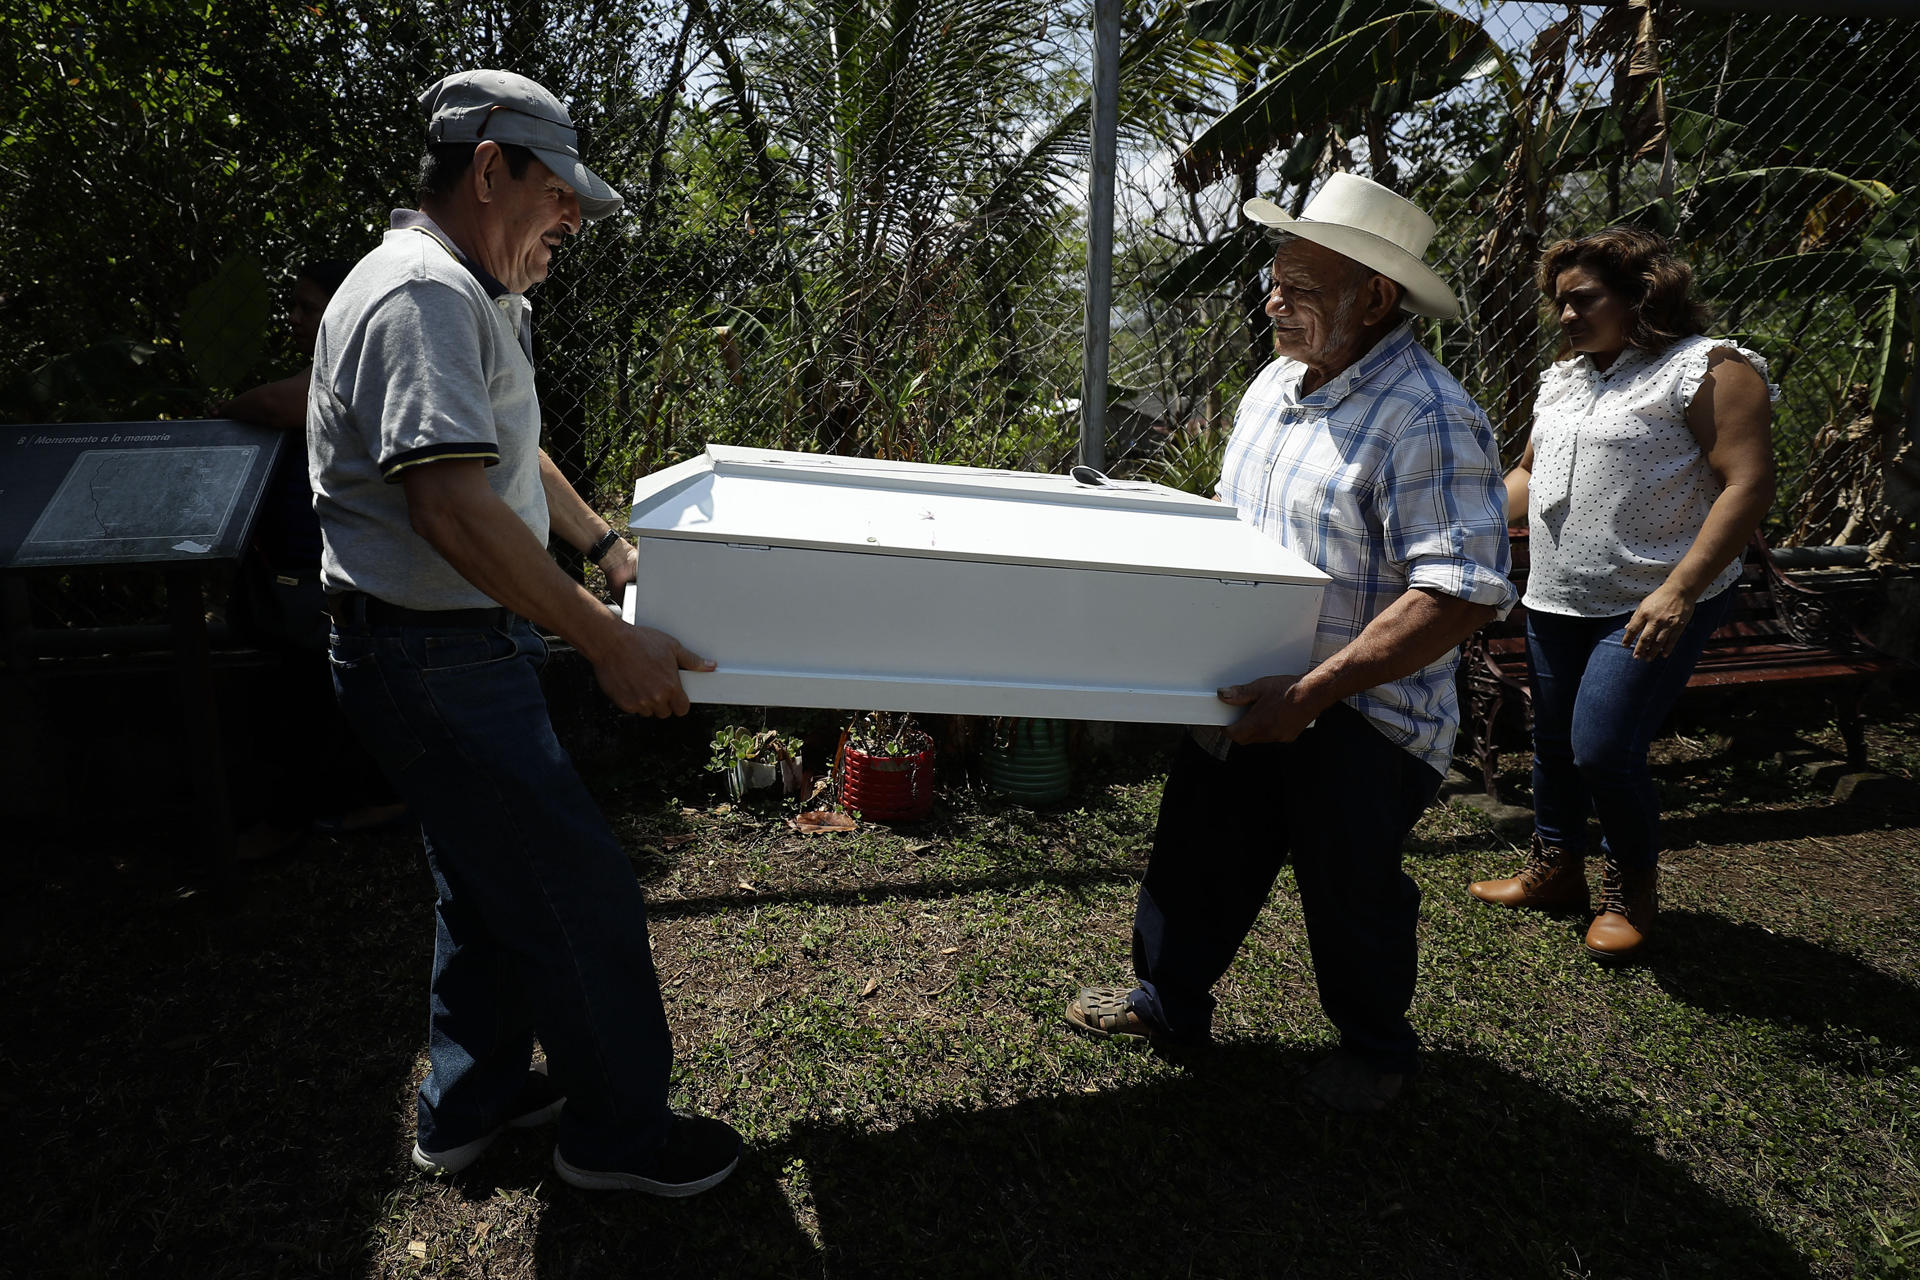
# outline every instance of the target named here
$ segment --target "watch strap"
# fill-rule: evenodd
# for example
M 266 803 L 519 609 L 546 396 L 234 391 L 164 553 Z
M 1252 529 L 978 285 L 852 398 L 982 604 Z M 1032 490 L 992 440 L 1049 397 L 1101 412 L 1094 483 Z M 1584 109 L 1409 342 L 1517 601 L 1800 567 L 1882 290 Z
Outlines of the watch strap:
M 607 531 L 586 551 L 586 558 L 597 565 L 620 539 L 620 533 L 610 526 Z

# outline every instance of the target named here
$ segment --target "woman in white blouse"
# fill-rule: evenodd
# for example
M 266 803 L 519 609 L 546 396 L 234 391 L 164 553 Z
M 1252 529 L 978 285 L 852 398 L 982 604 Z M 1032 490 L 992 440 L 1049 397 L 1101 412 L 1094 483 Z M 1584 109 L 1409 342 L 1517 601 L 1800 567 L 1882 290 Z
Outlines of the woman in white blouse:
M 1656 235 L 1622 226 L 1550 247 L 1539 270 L 1540 288 L 1556 309 L 1565 340 L 1559 358 L 1542 376 L 1532 434 L 1520 463 L 1506 476 L 1510 519 L 1528 519 L 1531 564 L 1525 597 L 1534 735 L 1533 786 L 1536 826 L 1527 864 L 1513 877 L 1472 883 L 1474 896 L 1503 906 L 1588 911 L 1584 848 L 1588 815 L 1599 822 L 1605 866 L 1599 912 L 1585 935 L 1585 949 L 1604 960 L 1627 956 L 1644 942 L 1656 914 L 1658 809 L 1646 761 L 1648 746 L 1698 660 L 1707 636 L 1724 621 L 1745 545 L 1768 511 L 1775 490 L 1770 435 L 1771 399 L 1764 358 L 1730 342 L 1702 337 L 1708 314 L 1689 294 L 1692 270 Z

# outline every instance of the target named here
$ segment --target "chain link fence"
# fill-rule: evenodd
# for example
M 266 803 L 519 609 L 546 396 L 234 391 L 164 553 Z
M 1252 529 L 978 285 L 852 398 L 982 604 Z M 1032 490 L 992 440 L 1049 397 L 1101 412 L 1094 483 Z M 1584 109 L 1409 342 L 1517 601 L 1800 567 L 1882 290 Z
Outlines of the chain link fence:
M 0 296 L 6 415 L 18 421 L 198 414 L 230 390 L 299 365 L 274 316 L 299 261 L 363 253 L 408 191 L 423 129 L 412 95 L 448 69 L 493 64 L 533 75 L 573 104 L 589 161 L 629 197 L 627 212 L 571 243 L 535 299 L 549 451 L 605 509 L 617 509 L 636 476 L 717 441 L 1045 471 L 1069 464 L 1078 444 L 1086 268 L 1091 2 L 796 0 L 492 0 L 195 7 L 91 0 L 0 19 L 20 88 L 1 148 L 0 248 L 21 270 Z M 1870 544 L 1883 559 L 1916 560 L 1913 381 L 1920 159 L 1920 21 L 1724 12 L 1677 0 L 1586 6 L 1456 0 L 1208 0 L 1124 9 L 1107 441 L 1110 469 L 1207 488 L 1240 391 L 1271 351 L 1262 308 L 1267 247 L 1238 211 L 1256 193 L 1298 211 L 1329 172 L 1350 169 L 1384 182 L 1432 211 L 1440 228 L 1429 257 L 1466 301 L 1464 320 L 1424 326 L 1423 337 L 1486 407 L 1510 456 L 1524 443 L 1535 380 L 1557 346 L 1532 278 L 1545 245 L 1623 219 L 1668 231 L 1687 251 L 1722 332 L 1766 354 L 1782 391 L 1775 428 L 1782 483 L 1770 530 L 1775 542 Z
M 1463 320 L 1426 326 L 1426 340 L 1488 410 L 1510 461 L 1525 444 L 1535 378 L 1557 352 L 1557 330 L 1540 306 L 1533 270 L 1549 244 L 1623 220 L 1663 231 L 1683 247 L 1716 314 L 1715 330 L 1762 352 L 1782 392 L 1774 427 L 1782 483 L 1769 533 L 1782 543 L 1870 543 L 1883 558 L 1914 560 L 1915 470 L 1911 408 L 1915 208 L 1920 159 L 1906 123 L 1920 118 L 1920 22 L 1700 12 L 1674 4 L 1656 7 L 1493 4 L 1367 20 L 1365 13 L 1305 35 L 1306 50 L 1236 68 L 1229 109 L 1169 116 L 1163 150 L 1137 150 L 1123 178 L 1124 311 L 1114 364 L 1136 432 L 1117 441 L 1174 484 L 1209 483 L 1238 391 L 1265 360 L 1263 246 L 1236 213 L 1246 196 L 1268 195 L 1297 213 L 1331 169 L 1353 170 L 1390 185 L 1436 216 L 1435 265 L 1464 297 Z M 1231 37 L 1234 5 L 1209 30 Z

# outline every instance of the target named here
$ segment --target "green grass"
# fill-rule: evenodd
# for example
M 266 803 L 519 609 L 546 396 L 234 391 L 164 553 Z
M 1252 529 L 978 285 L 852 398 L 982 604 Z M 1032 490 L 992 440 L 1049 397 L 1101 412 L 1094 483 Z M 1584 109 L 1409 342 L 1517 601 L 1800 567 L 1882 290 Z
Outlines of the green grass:
M 431 901 L 415 838 L 395 831 L 314 843 L 299 858 L 246 873 L 234 905 L 179 891 L 165 861 L 42 834 L 15 863 L 0 1075 L 9 1228 L 0 1273 L 27 1276 L 1281 1276 L 1920 1276 L 1920 999 L 1920 812 L 1907 795 L 1841 804 L 1789 762 L 1741 750 L 1739 721 L 1693 728 L 1658 749 L 1670 840 L 1658 945 L 1645 965 L 1603 970 L 1579 954 L 1579 921 L 1494 911 L 1467 899 L 1467 880 L 1512 869 L 1517 853 L 1468 807 L 1442 804 L 1422 821 L 1406 863 L 1425 894 L 1415 1023 L 1429 1044 L 1425 1072 L 1401 1106 L 1378 1119 L 1333 1118 L 1296 1105 L 1291 1080 L 1329 1048 L 1289 872 L 1222 987 L 1216 1047 L 1182 1062 L 1070 1035 L 1060 1013 L 1076 983 L 1128 979 L 1128 926 L 1160 788 L 1158 738 L 1133 734 L 1055 811 L 1038 813 L 950 787 L 929 823 L 813 838 L 792 832 L 772 805 L 725 806 L 718 780 L 698 772 L 703 725 L 617 727 L 592 739 L 588 771 L 650 894 L 653 944 L 678 1047 L 676 1104 L 728 1118 L 750 1141 L 740 1173 L 716 1192 L 684 1203 L 576 1193 L 551 1176 L 549 1134 L 512 1132 L 460 1179 L 420 1179 L 406 1161 L 424 1028 Z M 1910 781 L 1920 774 L 1920 715 L 1891 710 L 1870 739 L 1875 764 Z

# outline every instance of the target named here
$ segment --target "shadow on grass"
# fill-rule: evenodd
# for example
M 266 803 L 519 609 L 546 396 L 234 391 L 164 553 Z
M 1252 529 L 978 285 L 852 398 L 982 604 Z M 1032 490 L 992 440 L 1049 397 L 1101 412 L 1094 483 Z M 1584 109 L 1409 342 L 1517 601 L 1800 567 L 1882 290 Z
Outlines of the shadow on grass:
M 1696 816 L 1662 816 L 1660 831 L 1663 847 L 1679 850 L 1698 844 L 1718 846 L 1785 842 L 1808 837 L 1835 837 L 1885 830 L 1889 819 L 1911 821 L 1916 815 L 1911 806 L 1829 802 L 1806 808 L 1780 809 L 1746 807 L 1732 799 L 1698 801 L 1703 810 Z
M 1287 1081 L 1308 1063 L 1298 1051 L 1264 1044 L 1223 1047 L 1180 1077 L 1140 1088 L 1028 1101 L 1007 1109 L 935 1115 L 882 1134 L 835 1126 L 799 1130 L 781 1155 L 804 1162 L 828 1274 L 838 1276 L 1480 1276 L 1809 1274 L 1787 1243 L 1743 1211 L 1714 1197 L 1612 1117 L 1593 1114 L 1481 1060 L 1437 1054 L 1410 1104 L 1382 1118 L 1350 1119 L 1302 1111 L 1288 1101 Z
M 412 890 L 411 868 L 394 854 L 341 863 L 316 860 L 240 881 L 228 906 L 110 880 L 93 869 L 51 880 L 38 899 L 42 928 L 38 945 L 0 979 L 8 1012 L 0 1058 L 0 1095 L 8 1114 L 7 1140 L 0 1145 L 0 1180 L 11 1189 L 1 1274 L 29 1276 L 304 1276 L 346 1272 L 362 1258 L 404 1151 L 399 1136 L 423 1020 L 419 1005 L 431 940 L 414 917 L 395 921 L 394 895 Z
M 861 887 L 802 887 L 789 890 L 700 896 L 677 899 L 648 899 L 647 910 L 650 919 L 699 917 L 720 912 L 773 905 L 801 904 L 818 907 L 871 905 L 895 901 L 933 902 L 983 893 L 1001 893 L 1045 886 L 1070 891 L 1101 886 L 1139 883 L 1140 874 L 1131 870 L 1091 869 L 1083 871 L 1038 871 L 963 877 L 939 877 L 900 881 L 872 881 Z
M 1920 1053 L 1920 990 L 1841 953 L 1808 941 L 1705 913 L 1675 909 L 1661 913 L 1659 945 L 1651 949 L 1646 964 L 1661 987 L 1678 1000 L 1708 1012 L 1761 1019 L 1803 1029 L 1809 1055 L 1853 1073 L 1910 1065 Z
M 540 1277 L 660 1276 L 768 1280 L 826 1276 L 819 1252 L 798 1223 L 777 1181 L 783 1161 L 779 1150 L 748 1149 L 737 1172 L 718 1188 L 690 1199 L 664 1200 L 642 1194 L 580 1192 L 550 1179 L 543 1191 L 531 1272 Z
M 1473 830 L 1436 837 L 1410 836 L 1403 849 L 1402 858 L 1409 861 L 1447 861 L 1490 850 L 1515 849 L 1514 866 L 1518 866 L 1523 845 L 1510 836 L 1492 831 Z
M 1920 809 L 1904 801 L 1874 802 L 1821 800 L 1791 808 L 1764 805 L 1748 795 L 1720 794 L 1708 789 L 1695 792 L 1673 790 L 1663 796 L 1659 831 L 1664 849 L 1683 850 L 1697 844 L 1716 846 L 1786 842 L 1809 837 L 1836 837 L 1883 831 L 1891 821 L 1908 825 L 1920 817 Z M 1496 837 L 1468 835 L 1429 842 L 1440 855 L 1486 847 L 1486 842 Z M 1523 776 L 1502 776 L 1502 799 L 1524 809 L 1532 804 Z M 1427 854 L 1417 836 L 1409 845 L 1409 853 Z M 1675 811 L 1690 808 L 1693 813 Z

